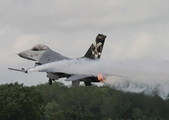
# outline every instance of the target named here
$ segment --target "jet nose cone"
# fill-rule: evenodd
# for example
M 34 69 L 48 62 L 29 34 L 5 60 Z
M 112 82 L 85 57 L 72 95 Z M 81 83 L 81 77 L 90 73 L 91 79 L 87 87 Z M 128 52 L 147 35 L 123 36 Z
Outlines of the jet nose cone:
M 23 51 L 17 54 L 19 56 L 22 58 L 24 58 L 30 60 L 36 61 L 36 60 L 33 54 L 30 54 L 32 53 L 28 50 L 24 51 Z
M 18 56 L 23 57 L 24 56 L 23 52 L 21 52 L 17 54 Z

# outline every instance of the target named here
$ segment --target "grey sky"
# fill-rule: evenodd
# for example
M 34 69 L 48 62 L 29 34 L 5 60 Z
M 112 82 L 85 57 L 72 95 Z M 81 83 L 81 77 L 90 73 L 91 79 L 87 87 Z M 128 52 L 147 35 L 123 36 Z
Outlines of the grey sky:
M 78 57 L 83 56 L 99 32 L 107 35 L 107 37 L 103 52 L 102 59 L 129 59 L 146 57 L 161 58 L 169 58 L 169 13 L 168 15 L 169 7 L 169 1 L 165 0 L 161 1 L 157 0 L 143 0 L 139 1 L 133 0 L 128 1 L 126 0 L 93 0 L 91 1 L 87 0 L 83 1 L 75 0 L 33 0 L 0 0 L 0 37 L 1 45 L 0 43 L 1 66 L 0 83 L 8 83 L 17 81 L 26 85 L 35 85 L 39 83 L 43 83 L 47 81 L 46 74 L 44 73 L 34 73 L 26 75 L 18 72 L 8 71 L 6 67 L 15 67 L 17 68 L 34 66 L 34 62 L 22 59 L 14 54 L 23 50 L 28 49 L 38 43 L 46 44 L 48 46 L 52 49 L 68 57 Z

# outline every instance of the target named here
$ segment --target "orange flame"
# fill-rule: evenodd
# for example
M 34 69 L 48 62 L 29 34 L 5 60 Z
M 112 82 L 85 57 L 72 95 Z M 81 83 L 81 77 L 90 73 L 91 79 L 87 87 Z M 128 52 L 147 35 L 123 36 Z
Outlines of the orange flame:
M 98 74 L 98 80 L 101 82 L 105 82 L 107 78 L 108 77 L 106 77 L 102 74 Z

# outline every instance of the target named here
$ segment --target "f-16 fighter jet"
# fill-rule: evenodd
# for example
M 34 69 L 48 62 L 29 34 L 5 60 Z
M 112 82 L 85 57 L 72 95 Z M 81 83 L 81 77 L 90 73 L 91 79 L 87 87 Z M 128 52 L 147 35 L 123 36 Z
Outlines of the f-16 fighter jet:
M 35 61 L 35 66 L 38 66 L 53 62 L 58 61 L 66 60 L 70 60 L 73 58 L 69 58 L 58 53 L 52 50 L 47 46 L 42 44 L 37 44 L 39 45 L 35 45 L 32 49 L 29 49 L 25 51 L 19 53 L 18 55 L 23 58 L 26 59 Z M 57 72 L 53 73 L 47 72 L 47 76 L 49 79 L 49 83 L 51 86 L 52 82 L 52 81 L 57 80 L 60 78 L 66 77 L 67 79 L 65 80 L 70 81 L 72 81 L 72 85 L 74 86 L 78 86 L 80 84 L 80 80 L 84 82 L 86 86 L 91 86 L 91 82 L 100 82 L 105 81 L 106 78 L 107 77 L 101 74 L 100 74 L 97 76 L 92 76 L 80 75 L 70 74 L 59 72 Z M 82 57 L 80 58 L 85 58 L 91 60 L 98 60 L 101 56 L 105 40 L 106 36 L 102 34 L 98 34 L 95 40 L 89 48 L 85 55 Z M 12 68 L 8 68 L 9 70 L 13 70 L 27 73 L 27 69 L 26 71 L 23 67 L 21 70 Z

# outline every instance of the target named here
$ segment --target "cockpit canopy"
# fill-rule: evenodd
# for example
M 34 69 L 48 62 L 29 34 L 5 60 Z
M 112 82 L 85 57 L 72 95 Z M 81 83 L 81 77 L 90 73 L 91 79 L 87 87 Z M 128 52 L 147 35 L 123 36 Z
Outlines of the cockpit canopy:
M 47 46 L 42 44 L 38 44 L 34 46 L 31 50 L 36 51 L 41 51 L 48 50 L 50 48 Z

